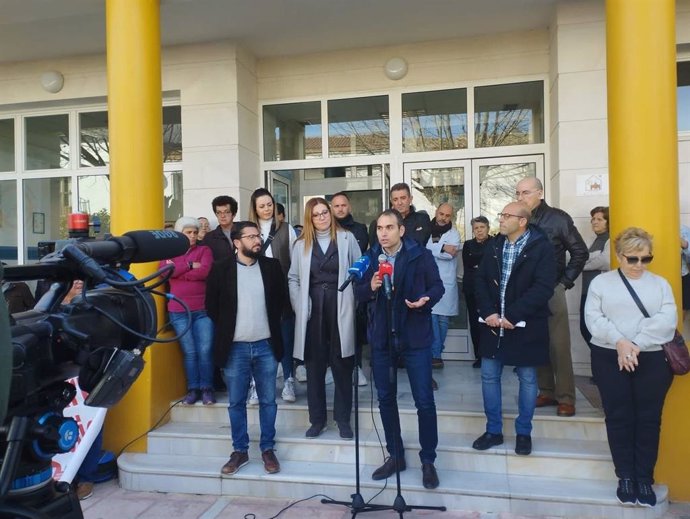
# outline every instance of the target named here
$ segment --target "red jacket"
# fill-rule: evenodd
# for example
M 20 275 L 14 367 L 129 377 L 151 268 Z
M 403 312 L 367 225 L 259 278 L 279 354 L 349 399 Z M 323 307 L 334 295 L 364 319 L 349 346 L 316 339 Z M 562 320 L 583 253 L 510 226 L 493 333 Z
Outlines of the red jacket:
M 164 260 L 159 263 L 159 268 L 172 263 L 175 267 L 170 280 L 170 292 L 187 304 L 191 311 L 205 310 L 206 279 L 210 271 L 213 260 L 212 250 L 208 247 L 201 245 L 194 245 L 183 255 L 168 260 Z M 168 305 L 169 312 L 183 312 L 184 308 L 174 300 L 169 300 Z M 191 268 L 191 263 L 200 263 L 200 268 Z

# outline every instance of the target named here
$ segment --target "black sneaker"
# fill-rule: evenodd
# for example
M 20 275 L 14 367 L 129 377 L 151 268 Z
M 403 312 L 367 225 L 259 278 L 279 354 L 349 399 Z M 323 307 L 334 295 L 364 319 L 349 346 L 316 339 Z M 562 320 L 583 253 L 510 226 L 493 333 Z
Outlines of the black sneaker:
M 629 478 L 624 478 L 619 480 L 618 487 L 616 492 L 617 498 L 620 503 L 624 505 L 635 505 L 637 499 L 634 481 Z
M 339 430 L 339 434 L 342 439 L 348 440 L 352 440 L 354 437 L 353 431 L 349 423 L 342 422 L 338 422 L 337 425 Z
M 646 507 L 652 507 L 656 505 L 657 501 L 656 495 L 651 484 L 649 483 L 643 483 L 637 482 L 637 488 L 636 503 L 641 506 Z
M 472 447 L 477 450 L 486 450 L 494 446 L 501 445 L 503 442 L 503 434 L 494 434 L 486 432 L 472 443 Z
M 315 438 L 321 435 L 327 428 L 326 424 L 312 424 L 305 434 L 306 438 Z
M 527 455 L 531 454 L 532 448 L 532 443 L 530 435 L 522 435 L 518 434 L 516 437 L 515 453 L 519 455 Z

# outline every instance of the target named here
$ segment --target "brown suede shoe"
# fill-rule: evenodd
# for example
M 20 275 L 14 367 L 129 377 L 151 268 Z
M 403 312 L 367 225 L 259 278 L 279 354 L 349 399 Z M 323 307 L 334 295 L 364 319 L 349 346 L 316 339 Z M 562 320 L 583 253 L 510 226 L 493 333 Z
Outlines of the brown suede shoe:
M 231 455 L 229 461 L 221 468 L 221 473 L 225 475 L 233 475 L 238 472 L 240 468 L 247 464 L 249 460 L 247 452 L 234 451 Z
M 558 401 L 554 399 L 546 396 L 542 394 L 537 395 L 536 403 L 536 407 L 554 406 L 558 405 Z
M 563 403 L 558 405 L 557 411 L 557 415 L 563 417 L 570 417 L 574 416 L 576 412 L 575 408 L 576 407 L 572 404 Z
M 269 474 L 274 474 L 280 472 L 280 464 L 277 458 L 273 449 L 268 449 L 262 452 L 262 458 L 264 466 L 265 472 Z

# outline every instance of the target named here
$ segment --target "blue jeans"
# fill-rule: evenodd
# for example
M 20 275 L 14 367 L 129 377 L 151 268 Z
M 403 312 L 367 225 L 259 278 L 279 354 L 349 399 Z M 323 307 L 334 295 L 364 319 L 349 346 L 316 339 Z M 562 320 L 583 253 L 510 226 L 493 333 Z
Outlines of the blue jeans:
M 442 358 L 442 354 L 445 347 L 445 342 L 449 326 L 450 317 L 431 313 L 432 320 L 433 340 L 431 348 L 432 358 L 438 359 Z
M 436 457 L 436 448 L 438 443 L 437 420 L 436 410 L 432 386 L 431 350 L 427 348 L 407 349 L 397 353 L 392 365 L 397 367 L 397 354 L 405 359 L 405 364 L 418 417 L 419 440 L 421 448 L 419 456 L 422 463 L 433 463 Z M 379 402 L 379 408 L 386 439 L 386 446 L 390 455 L 400 459 L 404 458 L 403 444 L 400 432 L 400 426 L 397 402 L 397 387 L 391 382 L 391 375 L 397 372 L 391 366 L 391 359 L 387 349 L 372 347 L 372 369 Z
M 101 428 L 78 470 L 76 476 L 78 482 L 95 482 L 98 478 L 98 464 L 102 453 L 103 433 L 103 429 Z
M 502 410 L 501 377 L 503 369 L 503 361 L 483 357 L 481 368 L 482 390 L 485 414 L 487 418 L 486 431 L 493 434 L 502 434 Z M 536 404 L 536 399 L 538 391 L 536 367 L 516 367 L 519 384 L 518 407 L 518 415 L 515 421 L 515 433 L 521 435 L 531 435 L 532 421 Z
M 283 376 L 285 381 L 292 376 L 293 364 L 294 339 L 295 321 L 295 316 L 294 314 L 289 317 L 281 319 L 281 332 L 283 343 L 283 356 L 281 360 L 281 364 L 283 368 Z
M 229 406 L 228 408 L 234 451 L 247 452 L 249 447 L 249 438 L 247 430 L 247 420 L 246 401 L 251 378 L 254 379 L 259 400 L 260 440 L 260 448 L 262 452 L 268 449 L 273 449 L 275 444 L 275 424 L 277 412 L 276 397 L 276 378 L 278 362 L 274 356 L 272 347 L 267 339 L 254 342 L 234 342 L 231 347 L 227 362 L 224 371 L 228 393 Z
M 204 309 L 191 312 L 192 323 L 190 329 L 178 340 L 182 349 L 184 358 L 184 366 L 187 382 L 187 389 L 213 388 L 213 372 L 214 368 L 213 355 L 213 323 Z M 169 312 L 170 321 L 178 336 L 184 329 L 188 322 L 186 312 Z

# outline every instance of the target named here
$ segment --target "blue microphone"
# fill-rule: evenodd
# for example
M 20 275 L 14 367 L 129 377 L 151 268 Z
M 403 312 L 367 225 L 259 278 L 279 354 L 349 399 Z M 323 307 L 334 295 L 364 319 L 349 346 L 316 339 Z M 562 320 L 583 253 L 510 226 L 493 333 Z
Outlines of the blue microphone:
M 370 259 L 368 255 L 362 255 L 359 259 L 354 262 L 351 267 L 348 268 L 348 277 L 343 284 L 339 287 L 339 291 L 343 292 L 351 282 L 356 279 L 361 280 L 368 269 L 370 264 Z

